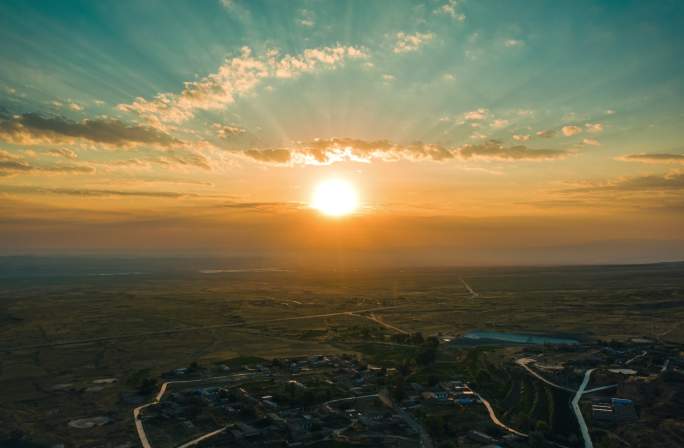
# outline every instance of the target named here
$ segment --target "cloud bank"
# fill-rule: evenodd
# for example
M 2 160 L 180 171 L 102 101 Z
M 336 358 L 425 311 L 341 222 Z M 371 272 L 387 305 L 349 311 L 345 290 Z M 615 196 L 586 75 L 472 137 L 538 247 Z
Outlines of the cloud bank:
M 370 141 L 348 138 L 332 138 L 330 139 L 318 139 L 308 142 L 299 142 L 292 147 L 269 149 L 252 149 L 244 151 L 244 155 L 259 162 L 278 164 L 327 165 L 339 162 L 349 161 L 365 163 L 376 161 L 395 161 L 404 160 L 415 161 L 478 160 L 509 161 L 537 161 L 561 159 L 570 155 L 566 150 L 546 149 L 533 149 L 523 145 L 507 146 L 496 140 L 491 140 L 478 144 L 467 144 L 449 149 L 440 145 L 417 142 L 412 144 L 402 145 L 385 140 Z

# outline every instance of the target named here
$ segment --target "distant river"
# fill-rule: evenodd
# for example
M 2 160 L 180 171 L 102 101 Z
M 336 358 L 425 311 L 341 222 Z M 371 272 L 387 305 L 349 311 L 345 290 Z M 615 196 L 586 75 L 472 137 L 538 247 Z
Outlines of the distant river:
M 528 344 L 541 345 L 545 344 L 560 345 L 572 345 L 580 343 L 575 339 L 546 336 L 542 335 L 536 335 L 513 333 L 508 333 L 488 331 L 471 331 L 463 335 L 460 341 L 471 343 L 480 340 L 483 342 L 490 341 L 499 341 L 517 344 Z

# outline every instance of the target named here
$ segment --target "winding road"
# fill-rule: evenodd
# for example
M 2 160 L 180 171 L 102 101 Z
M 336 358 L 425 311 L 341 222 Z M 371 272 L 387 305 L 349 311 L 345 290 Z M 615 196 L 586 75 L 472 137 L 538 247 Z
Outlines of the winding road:
M 183 384 L 199 382 L 207 382 L 240 378 L 251 377 L 258 375 L 252 373 L 244 374 L 236 374 L 225 376 L 212 377 L 193 380 L 181 380 L 164 382 L 161 386 L 159 391 L 155 397 L 151 402 L 144 404 L 133 409 L 133 415 L 137 433 L 141 444 L 145 448 L 152 448 L 145 432 L 141 417 L 141 412 L 146 408 L 158 404 L 168 388 L 172 384 Z M 201 436 L 183 445 L 179 448 L 192 446 L 204 439 L 222 432 L 225 428 Z
M 476 395 L 483 404 L 487 410 L 490 418 L 494 424 L 511 433 L 519 436 L 527 438 L 528 436 L 527 434 L 523 433 L 512 428 L 506 425 L 498 419 L 494 411 L 494 410 L 489 401 L 482 397 L 480 394 L 476 393 Z

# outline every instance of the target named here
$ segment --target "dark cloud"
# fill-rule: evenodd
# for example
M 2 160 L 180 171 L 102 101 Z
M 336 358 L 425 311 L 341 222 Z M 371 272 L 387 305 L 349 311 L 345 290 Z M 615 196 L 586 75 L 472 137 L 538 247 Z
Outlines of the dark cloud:
M 53 173 L 57 174 L 62 173 L 86 174 L 95 172 L 93 167 L 85 165 L 70 165 L 66 164 L 44 165 L 34 165 L 25 160 L 19 158 L 5 151 L 0 150 L 0 176 L 5 176 L 26 173 Z
M 640 154 L 635 154 L 625 155 L 617 158 L 618 160 L 635 162 L 650 163 L 680 164 L 684 164 L 684 154 L 651 153 L 651 154 L 644 153 Z
M 51 188 L 16 186 L 0 186 L 0 192 L 4 193 L 27 194 L 46 194 L 87 197 L 109 197 L 113 196 L 134 197 L 176 198 L 184 197 L 190 195 L 183 193 L 173 192 L 151 191 L 119 190 L 95 189 Z
M 248 157 L 260 162 L 272 163 L 281 164 L 285 164 L 290 162 L 291 158 L 290 150 L 284 149 L 266 149 L 262 150 L 252 149 L 244 151 L 244 154 Z
M 386 140 L 369 141 L 347 138 L 332 138 L 330 139 L 317 139 L 310 142 L 300 142 L 289 148 L 267 149 L 252 149 L 243 152 L 246 156 L 261 162 L 280 164 L 300 164 L 325 165 L 343 161 L 353 161 L 360 162 L 408 160 L 415 161 L 429 160 L 434 161 L 443 161 L 453 159 L 471 160 L 469 159 L 510 161 L 537 160 L 548 160 L 564 158 L 569 154 L 566 150 L 534 149 L 521 145 L 509 147 L 494 139 L 477 145 L 468 144 L 453 148 L 447 148 L 441 145 L 429 144 L 418 142 L 406 145 L 395 144 Z
M 613 191 L 676 191 L 684 189 L 684 172 L 675 171 L 670 173 L 628 177 L 620 178 L 610 182 L 589 185 L 581 187 L 563 190 L 563 192 L 570 193 Z
M 74 160 L 78 158 L 78 155 L 72 149 L 66 148 L 55 148 L 57 149 L 52 149 L 48 151 L 47 152 L 48 155 L 55 157 L 63 157 L 69 159 Z
M 504 146 L 501 142 L 495 140 L 491 140 L 485 143 L 474 145 L 465 145 L 457 150 L 460 157 L 466 159 L 475 158 L 508 161 L 522 161 L 526 160 L 533 161 L 538 161 L 560 159 L 567 157 L 570 153 L 566 150 L 548 149 L 533 149 L 523 145 L 519 145 L 508 147 Z
M 544 130 L 536 132 L 536 135 L 541 138 L 551 138 L 555 137 L 556 133 L 556 131 L 554 130 Z
M 33 112 L 9 117 L 0 118 L 0 140 L 11 143 L 28 145 L 37 144 L 60 144 L 73 142 L 80 139 L 95 143 L 118 146 L 149 145 L 168 147 L 180 143 L 177 139 L 157 129 L 147 126 L 129 125 L 119 120 L 107 118 L 87 119 L 76 122 L 57 116 L 47 117 Z

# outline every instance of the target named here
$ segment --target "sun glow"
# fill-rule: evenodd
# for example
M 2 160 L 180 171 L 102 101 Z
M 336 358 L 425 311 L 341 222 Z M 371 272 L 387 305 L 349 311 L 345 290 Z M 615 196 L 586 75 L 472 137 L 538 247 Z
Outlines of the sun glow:
M 316 186 L 312 196 L 310 206 L 323 214 L 330 216 L 339 217 L 353 213 L 359 207 L 359 202 L 357 193 L 355 189 L 350 183 L 343 180 L 336 179 L 332 179 L 323 182 Z

